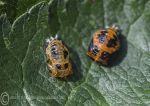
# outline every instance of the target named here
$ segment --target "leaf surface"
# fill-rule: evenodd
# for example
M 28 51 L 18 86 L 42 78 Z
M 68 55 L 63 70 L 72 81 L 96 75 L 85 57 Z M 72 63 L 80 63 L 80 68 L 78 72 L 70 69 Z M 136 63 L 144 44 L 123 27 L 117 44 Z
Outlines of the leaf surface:
M 150 28 L 150 11 L 150 3 L 148 0 L 138 1 L 135 0 L 131 1 L 109 0 L 105 1 L 99 0 L 51 0 L 48 4 L 45 2 L 41 2 L 35 5 L 21 16 L 16 19 L 12 25 L 8 21 L 6 16 L 0 16 L 0 46 L 1 50 L 0 55 L 0 72 L 1 70 L 0 79 L 0 93 L 5 92 L 9 93 L 9 105 L 14 106 L 50 106 L 60 106 L 64 105 L 68 106 L 72 105 L 107 106 L 146 106 L 150 105 Z M 121 48 L 116 57 L 112 61 L 114 64 L 110 67 L 105 67 L 90 60 L 86 55 L 89 42 L 93 32 L 100 28 L 113 24 L 113 23 L 117 23 L 122 30 L 121 44 Z M 69 47 L 70 55 L 73 65 L 73 75 L 65 79 L 59 79 L 51 77 L 47 68 L 45 53 L 44 49 L 45 39 L 56 34 L 57 33 L 61 39 Z

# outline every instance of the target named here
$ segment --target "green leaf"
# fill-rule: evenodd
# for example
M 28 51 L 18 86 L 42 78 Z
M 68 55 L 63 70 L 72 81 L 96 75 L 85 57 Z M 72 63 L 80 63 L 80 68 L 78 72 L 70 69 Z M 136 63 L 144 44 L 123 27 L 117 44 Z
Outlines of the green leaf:
M 31 8 L 30 7 L 37 3 L 41 1 L 42 0 L 17 0 L 17 16 L 18 16 L 23 13 L 27 10 Z M 48 0 L 43 0 L 46 1 L 50 1 Z
M 146 106 L 150 105 L 150 28 L 150 11 L 150 1 L 146 0 L 137 1 L 137 0 L 128 1 L 128 0 L 123 1 L 119 0 L 109 0 L 105 1 L 99 0 L 51 0 L 48 4 L 45 2 L 41 2 L 35 5 L 22 15 L 17 18 L 12 25 L 11 25 L 6 16 L 1 16 L 0 19 L 0 72 L 1 70 L 0 79 L 0 94 L 6 92 L 9 96 L 8 105 L 14 106 L 18 105 L 19 106 L 60 106 L 66 105 L 67 106 L 73 105 L 106 106 Z M 113 24 L 114 23 L 118 24 L 122 30 L 122 36 L 120 36 L 121 42 L 121 48 L 112 61 L 112 66 L 103 66 L 92 61 L 85 55 L 93 32 L 100 28 Z M 61 79 L 53 78 L 49 73 L 46 62 L 45 51 L 44 52 L 45 39 L 56 34 L 57 33 L 63 42 L 68 46 L 73 64 L 73 75 L 65 79 Z
M 0 0 L 0 15 L 3 14 L 7 14 L 8 19 L 9 19 L 12 23 L 15 17 L 16 17 L 17 11 L 17 1 L 19 0 Z

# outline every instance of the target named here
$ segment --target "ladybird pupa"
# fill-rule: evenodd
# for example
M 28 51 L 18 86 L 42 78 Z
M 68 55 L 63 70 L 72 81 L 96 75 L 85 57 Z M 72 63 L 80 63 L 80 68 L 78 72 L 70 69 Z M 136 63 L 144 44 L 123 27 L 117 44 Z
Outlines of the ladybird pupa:
M 46 52 L 47 62 L 48 68 L 50 71 L 52 76 L 55 77 L 60 77 L 62 78 L 70 75 L 74 72 L 72 72 L 72 67 L 69 56 L 69 52 L 65 45 L 63 44 L 61 40 L 58 40 L 58 35 L 54 36 L 56 37 L 52 37 L 48 39 L 46 39 L 47 46 L 46 48 Z
M 119 29 L 117 26 L 113 25 L 110 27 L 108 27 L 104 29 L 101 29 L 95 32 L 92 37 L 87 53 L 88 56 L 94 60 L 94 61 L 99 62 L 102 64 L 107 65 L 108 63 L 109 57 L 120 48 L 120 42 L 118 38 L 118 33 L 116 33 L 120 30 Z

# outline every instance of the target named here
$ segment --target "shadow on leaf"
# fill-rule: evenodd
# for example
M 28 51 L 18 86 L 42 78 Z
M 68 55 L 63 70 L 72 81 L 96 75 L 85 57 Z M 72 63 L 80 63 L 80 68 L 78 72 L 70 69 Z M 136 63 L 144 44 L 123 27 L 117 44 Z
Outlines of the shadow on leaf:
M 81 62 L 79 57 L 76 51 L 70 48 L 68 48 L 71 54 L 70 54 L 72 66 L 73 74 L 67 77 L 67 80 L 73 82 L 75 82 L 81 79 L 82 79 L 83 75 L 82 74 L 81 66 Z
M 119 37 L 120 43 L 120 49 L 118 51 L 111 55 L 109 62 L 107 66 L 108 67 L 112 67 L 120 64 L 126 56 L 127 52 L 127 47 L 128 49 L 127 44 L 127 42 L 126 37 L 121 34 L 117 37 Z

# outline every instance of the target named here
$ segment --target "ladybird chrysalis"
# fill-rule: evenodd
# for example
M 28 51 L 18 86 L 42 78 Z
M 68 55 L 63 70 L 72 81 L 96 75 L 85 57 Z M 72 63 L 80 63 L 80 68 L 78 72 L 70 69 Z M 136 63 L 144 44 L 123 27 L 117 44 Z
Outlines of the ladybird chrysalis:
M 46 52 L 47 62 L 48 68 L 50 71 L 52 76 L 55 77 L 62 77 L 60 78 L 66 77 L 72 74 L 73 73 L 72 70 L 72 66 L 70 61 L 69 52 L 65 45 L 63 44 L 61 40 L 58 40 L 58 36 L 57 35 L 54 37 L 52 37 L 48 39 L 46 39 L 47 46 L 46 48 Z
M 99 62 L 102 64 L 107 65 L 108 63 L 109 57 L 120 48 L 120 42 L 118 38 L 118 34 L 119 28 L 117 26 L 113 25 L 113 26 L 103 29 L 101 29 L 95 32 L 92 36 L 92 37 L 87 53 L 88 56 L 94 60 L 94 61 Z

